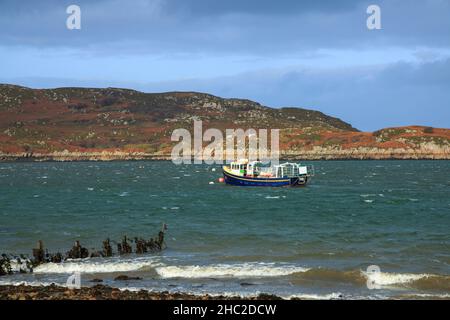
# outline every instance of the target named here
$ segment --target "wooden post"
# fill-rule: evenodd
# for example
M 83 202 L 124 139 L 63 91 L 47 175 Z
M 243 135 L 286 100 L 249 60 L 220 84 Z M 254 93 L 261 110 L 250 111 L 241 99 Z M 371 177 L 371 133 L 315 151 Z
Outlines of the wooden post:
M 45 254 L 43 242 L 42 240 L 39 240 L 37 244 L 37 248 L 33 248 L 32 252 L 34 259 L 34 264 L 37 265 L 41 264 L 45 262 Z

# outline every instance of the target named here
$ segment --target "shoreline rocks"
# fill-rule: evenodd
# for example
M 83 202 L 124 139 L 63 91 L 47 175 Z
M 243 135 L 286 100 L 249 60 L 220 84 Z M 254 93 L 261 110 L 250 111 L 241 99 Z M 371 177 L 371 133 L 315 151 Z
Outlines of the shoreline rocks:
M 281 150 L 280 155 L 280 159 L 287 160 L 305 160 L 309 161 L 314 160 L 450 160 L 450 147 L 424 146 L 421 148 L 389 148 L 367 147 L 338 148 L 332 147 L 314 146 L 310 149 L 288 150 Z M 73 162 L 92 161 L 96 162 L 121 161 L 171 161 L 171 155 L 162 153 L 155 154 L 140 152 L 110 152 L 106 151 L 98 152 L 66 152 L 40 153 L 27 153 L 23 152 L 15 153 L 6 153 L 0 152 L 0 162 Z
M 142 278 L 140 277 L 133 277 L 125 275 L 120 275 L 116 277 L 115 276 L 114 281 L 123 281 L 138 280 L 142 280 Z
M 200 295 L 196 295 L 184 293 L 169 293 L 168 291 L 158 292 L 152 292 L 144 290 L 136 291 L 123 290 L 99 284 L 91 287 L 83 287 L 80 289 L 71 289 L 53 284 L 48 286 L 10 285 L 0 285 L 0 300 L 282 300 L 282 298 L 275 295 L 262 293 L 257 296 L 252 297 L 230 296 L 212 296 L 208 294 Z

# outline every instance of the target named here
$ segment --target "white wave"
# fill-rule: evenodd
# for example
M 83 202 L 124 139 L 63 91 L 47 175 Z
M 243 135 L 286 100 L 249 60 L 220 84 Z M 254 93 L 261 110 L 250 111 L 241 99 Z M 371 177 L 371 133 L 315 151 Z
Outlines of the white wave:
M 264 198 L 269 199 L 278 199 L 281 197 L 279 196 L 267 196 Z
M 205 294 L 207 294 L 212 297 L 226 297 L 230 298 L 234 297 L 249 298 L 256 298 L 260 294 L 265 292 L 256 291 L 256 292 L 229 291 L 213 291 L 215 292 L 198 290 L 188 289 L 182 289 L 181 292 L 179 288 L 171 288 L 167 289 L 167 288 L 162 289 L 156 288 L 150 288 L 145 286 L 139 287 L 133 287 L 127 286 L 125 287 L 117 287 L 121 291 L 125 291 L 137 292 L 143 290 L 149 292 L 154 292 L 156 293 L 164 291 L 172 293 L 180 293 L 187 294 L 195 296 L 202 298 Z
M 363 271 L 362 273 L 372 284 L 380 286 L 387 286 L 399 284 L 406 284 L 424 278 L 431 276 L 428 274 L 410 274 L 390 273 L 380 272 L 368 273 Z
M 239 278 L 254 277 L 270 277 L 283 276 L 298 272 L 306 272 L 308 269 L 300 267 L 287 265 L 285 266 L 278 266 L 274 264 L 264 263 L 245 263 L 243 264 L 226 264 L 208 265 L 166 266 L 157 267 L 156 271 L 162 278 L 194 278 L 217 277 L 235 277 Z
M 96 261 L 82 260 L 80 261 L 71 261 L 60 263 L 48 263 L 40 265 L 34 269 L 34 273 L 38 274 L 57 273 L 72 273 L 76 272 L 85 273 L 104 273 L 123 272 L 136 271 L 142 269 L 142 268 L 158 266 L 159 264 L 151 260 L 135 260 L 113 261 Z
M 315 300 L 324 300 L 339 299 L 343 299 L 344 297 L 341 293 L 337 292 L 338 293 L 322 294 L 295 294 L 287 296 L 280 296 L 284 299 L 288 300 L 296 298 L 298 299 Z
M 450 298 L 450 294 L 446 293 L 442 294 L 431 294 L 419 293 L 415 293 L 410 295 L 412 297 L 424 298 L 439 299 L 446 299 Z
M 369 203 L 371 203 L 375 201 L 373 200 L 364 200 L 364 202 Z
M 47 286 L 54 285 L 61 286 L 62 288 L 63 285 L 58 283 L 52 282 L 31 281 L 26 281 L 8 280 L 0 280 L 0 284 L 1 286 L 5 285 L 18 286 L 22 285 L 29 286 Z
M 343 299 L 343 295 L 339 292 L 335 293 L 325 294 L 304 294 L 280 295 L 275 292 L 275 293 L 260 291 L 251 292 L 233 291 L 224 291 L 222 292 L 218 292 L 208 293 L 209 296 L 216 297 L 222 296 L 229 297 L 256 298 L 261 294 L 273 294 L 285 300 L 289 300 L 295 298 L 299 299 L 320 300 Z M 195 295 L 201 295 L 205 294 L 203 292 L 188 291 L 188 293 Z M 349 297 L 344 297 L 347 299 Z

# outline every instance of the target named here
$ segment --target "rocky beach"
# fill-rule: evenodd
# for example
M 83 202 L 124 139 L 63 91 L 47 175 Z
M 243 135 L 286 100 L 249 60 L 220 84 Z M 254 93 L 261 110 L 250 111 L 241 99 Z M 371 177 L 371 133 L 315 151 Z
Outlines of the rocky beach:
M 153 292 L 144 290 L 136 291 L 122 290 L 102 285 L 96 285 L 92 287 L 83 287 L 79 289 L 69 289 L 65 287 L 55 285 L 43 286 L 15 285 L 0 285 L 0 300 L 243 300 L 282 300 L 278 296 L 266 294 L 260 294 L 256 296 L 244 298 L 239 296 L 203 295 L 195 295 L 183 293 Z

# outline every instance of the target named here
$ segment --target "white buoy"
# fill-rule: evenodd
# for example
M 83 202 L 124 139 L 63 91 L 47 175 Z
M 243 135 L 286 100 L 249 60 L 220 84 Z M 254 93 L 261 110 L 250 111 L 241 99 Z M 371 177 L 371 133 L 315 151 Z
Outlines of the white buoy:
M 211 181 L 211 182 L 208 183 L 211 185 L 213 185 L 215 183 Z

